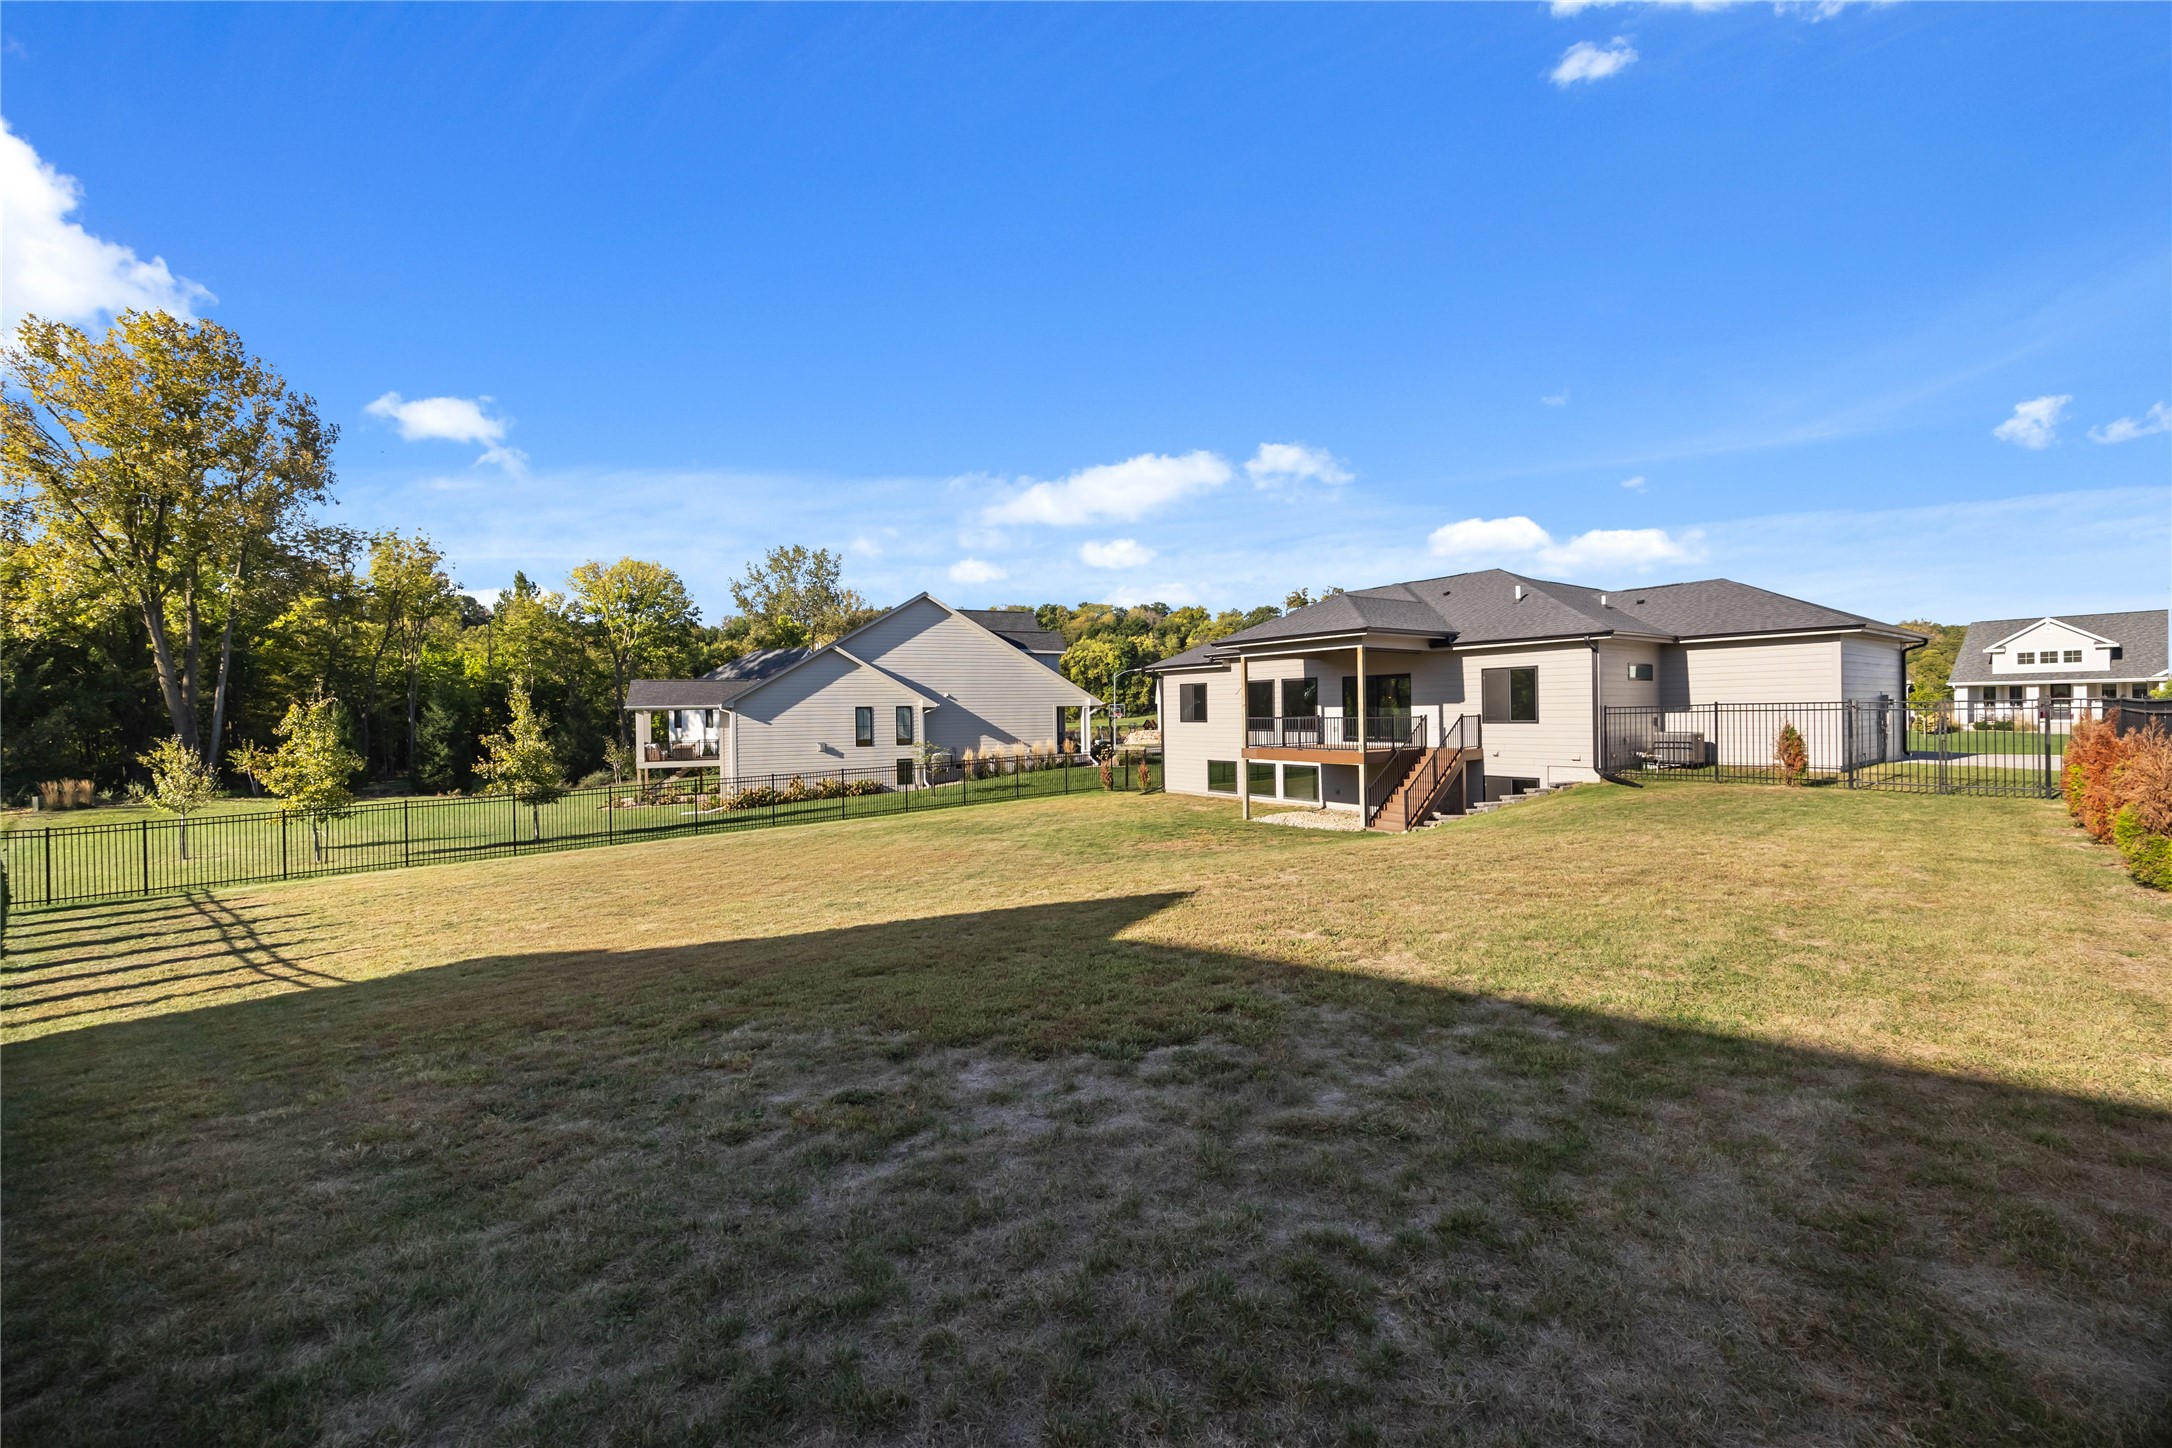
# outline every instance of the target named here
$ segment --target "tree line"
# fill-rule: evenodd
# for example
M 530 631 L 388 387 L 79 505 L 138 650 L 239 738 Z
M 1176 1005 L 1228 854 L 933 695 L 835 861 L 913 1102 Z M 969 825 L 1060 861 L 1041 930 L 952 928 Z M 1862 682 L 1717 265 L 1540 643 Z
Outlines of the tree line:
M 707 625 L 679 575 L 661 563 L 630 558 L 582 563 L 556 589 L 518 572 L 498 590 L 463 588 L 435 543 L 421 532 L 364 532 L 331 522 L 338 427 L 321 419 L 316 403 L 219 323 L 130 311 L 99 338 L 65 324 L 26 318 L 4 351 L 6 391 L 0 426 L 0 796 L 14 803 L 45 780 L 82 779 L 109 793 L 194 771 L 195 788 L 240 783 L 301 727 L 317 757 L 349 770 L 354 786 L 441 793 L 489 784 L 486 739 L 535 734 L 570 781 L 625 768 L 632 732 L 620 706 L 632 678 L 689 676 L 759 649 L 828 643 L 881 612 L 844 582 L 838 554 L 801 545 L 775 547 L 730 584 L 736 615 Z M 1064 674 L 1104 697 L 1114 676 L 1280 613 L 1084 603 L 1031 610 L 1065 641 Z M 1123 678 L 1116 696 L 1134 712 L 1147 704 L 1144 675 Z

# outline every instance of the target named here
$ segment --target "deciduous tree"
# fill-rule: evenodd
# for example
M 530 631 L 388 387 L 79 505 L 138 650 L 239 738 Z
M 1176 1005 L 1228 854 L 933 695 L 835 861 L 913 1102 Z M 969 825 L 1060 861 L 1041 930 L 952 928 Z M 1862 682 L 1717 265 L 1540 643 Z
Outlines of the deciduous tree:
M 141 618 L 173 734 L 190 749 L 206 752 L 204 656 L 207 628 L 223 628 L 249 575 L 302 524 L 306 506 L 322 498 L 331 481 L 330 450 L 338 431 L 318 418 L 312 398 L 292 391 L 275 369 L 248 354 L 235 334 L 217 323 L 134 311 L 122 313 L 102 340 L 70 326 L 27 317 L 3 357 L 9 393 L 0 407 L 0 465 L 8 487 L 9 531 L 56 566 L 78 571 Z M 222 638 L 212 713 L 224 697 L 232 649 Z
M 862 596 L 841 584 L 842 557 L 827 550 L 790 545 L 769 550 L 761 564 L 749 563 L 746 574 L 730 584 L 735 603 L 748 618 L 767 620 L 797 631 L 805 641 L 818 646 L 832 641 L 871 617 L 874 612 Z
M 137 797 L 154 808 L 178 817 L 179 857 L 189 859 L 187 824 L 189 817 L 222 796 L 217 773 L 202 754 L 176 737 L 167 737 L 137 759 L 150 772 L 150 785 L 136 788 Z
M 608 566 L 592 561 L 575 568 L 569 578 L 569 599 L 574 613 L 591 624 L 610 663 L 619 712 L 618 741 L 631 746 L 631 719 L 622 709 L 631 679 L 651 675 L 666 676 L 689 667 L 700 642 L 700 616 L 677 573 L 661 564 L 624 557 Z
M 565 776 L 556 755 L 546 736 L 546 721 L 534 710 L 525 684 L 515 681 L 509 695 L 510 718 L 506 730 L 483 738 L 484 758 L 477 764 L 476 773 L 486 781 L 486 793 L 505 794 L 530 807 L 534 838 L 540 840 L 540 805 L 558 799 L 565 791 Z
M 338 701 L 322 693 L 311 700 L 291 705 L 276 731 L 281 743 L 269 753 L 253 752 L 246 762 L 251 774 L 291 812 L 304 816 L 310 823 L 313 861 L 323 860 L 322 826 L 326 821 L 345 815 L 353 805 L 352 781 L 365 765 L 363 759 L 345 745 Z

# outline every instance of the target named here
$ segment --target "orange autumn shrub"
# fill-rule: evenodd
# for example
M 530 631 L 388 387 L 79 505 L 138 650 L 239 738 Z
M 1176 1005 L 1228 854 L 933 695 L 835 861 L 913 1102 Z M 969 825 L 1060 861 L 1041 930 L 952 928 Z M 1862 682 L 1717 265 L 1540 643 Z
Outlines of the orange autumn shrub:
M 2123 742 L 2122 757 L 2114 772 L 2115 813 L 2129 810 L 2140 829 L 2154 835 L 2172 835 L 2172 734 L 2167 733 L 2162 720 L 2153 720 L 2146 728 L 2129 734 Z
M 2099 841 L 2109 841 L 2119 804 L 2114 778 L 2131 745 L 2119 735 L 2113 719 L 2098 720 L 2085 717 L 2075 721 L 2064 751 L 2063 785 L 2068 807 L 2076 822 Z

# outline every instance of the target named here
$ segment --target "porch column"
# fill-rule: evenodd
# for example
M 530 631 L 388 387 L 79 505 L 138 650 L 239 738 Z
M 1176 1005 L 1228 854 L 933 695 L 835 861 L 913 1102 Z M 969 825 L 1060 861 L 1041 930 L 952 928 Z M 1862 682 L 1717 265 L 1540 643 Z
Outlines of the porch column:
M 1240 735 L 1237 784 L 1240 797 L 1241 817 L 1248 821 L 1251 817 L 1251 805 L 1249 791 L 1249 770 L 1248 749 L 1249 727 L 1248 704 L 1248 661 L 1240 652 L 1238 662 L 1238 687 Z
M 1365 648 L 1361 636 L 1356 648 L 1356 664 L 1357 676 L 1355 696 L 1356 719 L 1358 801 L 1360 808 L 1361 827 L 1369 825 L 1368 781 L 1365 743 L 1366 737 L 1366 687 Z

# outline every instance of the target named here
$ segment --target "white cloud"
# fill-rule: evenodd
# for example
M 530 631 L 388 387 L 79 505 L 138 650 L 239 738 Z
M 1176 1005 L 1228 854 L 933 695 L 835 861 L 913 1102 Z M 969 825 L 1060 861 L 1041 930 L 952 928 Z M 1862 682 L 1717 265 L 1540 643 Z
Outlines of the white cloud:
M 2161 402 L 2153 405 L 2140 419 L 2122 417 L 2102 427 L 2090 429 L 2088 435 L 2093 441 L 2103 444 L 2122 443 L 2150 435 L 2172 431 L 2172 408 Z
M 1623 480 L 1620 485 L 1624 489 L 1635 491 L 1643 491 L 1647 486 L 1647 478 L 1641 474 Z
M 1996 438 L 2031 450 L 2043 450 L 2056 441 L 2056 428 L 2071 400 L 2071 395 L 2046 395 L 2016 404 L 2012 416 L 1995 428 L 1992 435 Z
M 1565 390 L 1557 394 L 1545 395 L 1539 399 L 1542 405 L 1557 408 L 1566 406 L 1569 400 L 1569 393 Z
M 968 557 L 949 567 L 948 574 L 951 581 L 971 585 L 991 583 L 1004 580 L 1008 576 L 1006 571 L 1000 567 L 982 560 Z
M 1354 475 L 1326 450 L 1313 448 L 1301 443 L 1263 443 L 1244 467 L 1256 486 L 1268 488 L 1309 480 L 1335 487 L 1351 481 Z
M 174 275 L 161 257 L 142 261 L 131 248 L 96 237 L 66 217 L 82 203 L 81 183 L 45 162 L 0 119 L 0 325 L 10 334 L 28 313 L 49 320 L 95 325 L 121 310 L 165 311 L 183 319 L 193 317 L 192 306 L 217 300 L 204 286 Z
M 869 558 L 879 558 L 884 550 L 876 540 L 863 535 L 854 537 L 846 546 L 846 552 L 852 555 Z
M 1683 562 L 1702 556 L 1702 533 L 1691 529 L 1678 537 L 1658 528 L 1590 530 L 1560 544 L 1541 549 L 1538 556 L 1544 566 L 1572 574 L 1608 569 L 1640 570 L 1660 563 Z
M 477 463 L 494 463 L 515 476 L 524 472 L 527 459 L 525 452 L 503 445 L 509 421 L 488 416 L 482 406 L 494 399 L 486 395 L 472 399 L 444 396 L 404 401 L 398 392 L 387 392 L 366 406 L 366 413 L 395 422 L 403 441 L 440 440 L 484 445 L 485 450 Z
M 1428 548 L 1436 556 L 1472 556 L 1529 552 L 1551 544 L 1550 535 L 1532 519 L 1522 516 L 1494 519 L 1472 518 L 1441 526 L 1429 535 Z
M 1573 574 L 1605 569 L 1642 569 L 1661 563 L 1686 561 L 1702 556 L 1702 533 L 1693 529 L 1678 536 L 1659 528 L 1590 530 L 1559 543 L 1534 520 L 1521 515 L 1495 519 L 1471 518 L 1435 529 L 1428 541 L 1431 554 L 1467 561 L 1486 559 L 1506 560 L 1526 555 L 1549 569 Z
M 1616 36 L 1605 48 L 1585 40 L 1570 46 L 1549 76 L 1556 87 L 1566 87 L 1575 83 L 1594 81 L 1616 74 L 1638 59 L 1638 54 L 1623 37 Z
M 1126 569 L 1144 566 L 1158 555 L 1129 537 L 1105 542 L 1086 542 L 1079 551 L 1082 561 L 1091 567 L 1107 569 Z
M 1088 467 L 1057 481 L 1024 481 L 1027 486 L 983 510 L 987 523 L 1042 523 L 1063 526 L 1102 521 L 1130 522 L 1189 494 L 1222 486 L 1233 474 L 1228 462 L 1213 452 L 1201 450 L 1178 456 L 1145 453 L 1118 463 Z

